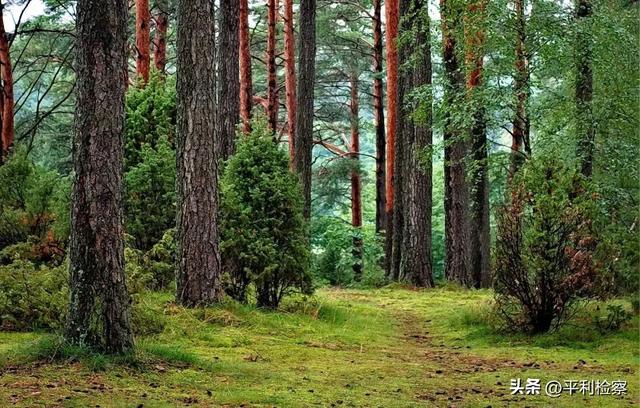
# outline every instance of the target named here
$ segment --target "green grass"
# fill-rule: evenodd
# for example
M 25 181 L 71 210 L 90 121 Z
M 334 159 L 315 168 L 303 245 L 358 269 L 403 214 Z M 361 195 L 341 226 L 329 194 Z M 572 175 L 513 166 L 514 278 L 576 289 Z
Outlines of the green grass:
M 288 300 L 279 312 L 264 311 L 234 303 L 192 311 L 174 305 L 170 294 L 152 293 L 143 299 L 150 310 L 145 319 L 158 319 L 161 332 L 138 337 L 136 355 L 114 358 L 63 345 L 54 335 L 34 333 L 0 333 L 0 406 L 136 407 L 194 406 L 207 407 L 317 407 L 519 406 L 616 407 L 637 404 L 640 392 L 637 369 L 640 365 L 638 316 L 616 333 L 602 335 L 591 325 L 589 308 L 560 331 L 542 336 L 506 335 L 494 330 L 490 310 L 491 292 L 443 288 L 419 292 L 395 287 L 376 290 L 320 290 L 313 298 Z M 544 396 L 511 397 L 509 389 L 510 378 L 628 380 L 630 393 L 625 398 L 566 396 L 553 400 Z

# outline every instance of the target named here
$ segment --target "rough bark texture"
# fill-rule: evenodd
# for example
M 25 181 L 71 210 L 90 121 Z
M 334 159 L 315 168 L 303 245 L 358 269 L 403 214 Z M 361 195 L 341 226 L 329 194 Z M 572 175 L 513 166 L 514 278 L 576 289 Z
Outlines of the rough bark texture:
M 487 287 L 491 285 L 490 270 L 490 237 L 489 214 L 489 191 L 486 122 L 486 112 L 482 92 L 484 48 L 485 38 L 484 26 L 485 0 L 478 0 L 468 5 L 465 23 L 467 80 L 467 95 L 472 121 L 470 129 L 470 135 L 472 147 L 473 168 L 471 173 L 471 208 L 470 219 L 471 223 L 470 234 L 470 273 L 475 287 Z
M 525 0 L 516 0 L 514 5 L 516 16 L 516 35 L 514 89 L 516 101 L 516 106 L 512 131 L 512 137 L 511 156 L 509 174 L 510 181 L 513 176 L 521 167 L 525 159 L 531 152 L 529 138 L 529 131 L 530 127 L 528 113 L 529 83 L 529 63 L 526 51 L 526 32 L 525 9 Z
M 14 139 L 14 116 L 13 77 L 11 60 L 10 55 L 9 43 L 2 18 L 0 18 L 0 78 L 2 81 L 2 88 L 1 105 L 2 109 L 1 116 L 1 126 L 0 137 L 2 141 L 2 156 L 6 157 L 13 145 Z M 3 17 L 4 5 L 0 4 L 0 17 Z
M 311 208 L 312 155 L 313 139 L 315 67 L 316 39 L 316 0 L 301 0 L 299 24 L 300 29 L 299 56 L 299 73 L 297 87 L 297 107 L 295 140 L 295 169 L 299 175 L 304 197 L 304 215 L 306 219 L 310 219 Z
M 465 157 L 468 151 L 463 128 L 452 118 L 451 113 L 455 108 L 460 106 L 465 84 L 458 57 L 459 52 L 454 31 L 461 26 L 461 12 L 455 0 L 440 0 L 441 19 L 443 38 L 443 59 L 445 71 L 445 85 L 444 94 L 445 112 L 443 137 L 445 146 L 444 150 L 445 212 L 445 275 L 449 280 L 456 281 L 467 286 L 473 286 L 469 271 L 470 254 L 468 245 L 469 239 L 469 220 L 468 216 L 469 202 L 469 195 L 466 174 Z
M 127 293 L 124 271 L 124 237 L 122 203 L 123 140 L 126 75 L 127 5 L 126 0 L 79 0 L 77 4 L 76 85 L 77 94 L 73 156 L 75 175 L 72 197 L 71 239 L 69 248 L 70 264 L 70 302 L 65 338 L 73 344 L 90 346 L 109 353 L 123 353 L 133 348 L 130 313 L 130 299 Z
M 398 278 L 393 273 L 392 268 L 393 262 L 392 258 L 394 237 L 393 238 L 394 228 L 394 189 L 397 182 L 394 171 L 396 164 L 395 138 L 396 134 L 397 107 L 398 59 L 397 44 L 399 17 L 398 19 L 399 7 L 398 0 L 389 0 L 385 1 L 386 33 L 387 73 L 387 123 L 386 146 L 386 172 L 385 176 L 386 204 L 386 220 L 387 224 L 386 233 L 386 242 L 385 259 L 387 275 L 392 279 Z M 396 212 L 401 216 L 400 210 Z
M 373 101 L 376 150 L 376 232 L 380 232 L 384 230 L 386 226 L 386 220 L 385 159 L 386 152 L 384 108 L 383 95 L 383 42 L 381 8 L 381 0 L 374 0 L 373 33 L 374 38 L 373 49 L 374 54 L 373 69 L 374 73 L 373 86 Z
M 218 159 L 226 160 L 235 152 L 235 137 L 236 127 L 240 119 L 240 92 L 239 69 L 239 32 L 238 28 L 240 0 L 228 0 L 222 2 L 220 8 L 218 56 L 217 105 L 216 128 L 216 154 Z
M 359 125 L 359 79 L 357 73 L 350 74 L 350 86 L 351 90 L 350 99 L 350 112 L 351 142 L 349 151 L 349 155 L 353 163 L 350 177 L 351 189 L 351 204 L 352 226 L 354 230 L 353 245 L 353 253 L 355 260 L 353 267 L 354 275 L 354 279 L 357 281 L 361 280 L 363 267 L 363 243 L 361 235 L 362 215 L 361 179 L 359 165 L 360 142 Z
M 267 118 L 269 126 L 273 133 L 277 132 L 278 120 L 278 103 L 279 105 L 276 57 L 276 42 L 277 4 L 276 0 L 268 0 L 267 21 L 268 32 L 267 33 L 267 48 L 266 52 L 267 74 Z
M 214 147 L 214 118 L 215 114 L 214 91 L 214 69 L 213 2 L 209 0 L 178 0 L 177 19 L 177 170 L 177 239 L 178 243 L 177 272 L 177 300 L 182 304 L 188 306 L 213 303 L 219 300 L 222 294 L 220 277 L 221 261 L 219 252 L 217 170 L 217 160 Z
M 136 29 L 135 33 L 136 41 L 136 49 L 137 53 L 136 58 L 136 72 L 138 76 L 142 77 L 144 84 L 148 83 L 150 68 L 150 25 L 151 19 L 149 5 L 149 0 L 135 0 L 136 10 Z
M 294 21 L 293 23 L 293 0 L 284 0 L 284 22 L 285 26 L 284 35 L 285 44 L 284 48 L 285 62 L 285 85 L 286 99 L 287 121 L 287 130 L 289 141 L 289 148 L 291 168 L 295 170 L 295 152 L 296 110 L 297 106 L 296 93 L 295 50 Z
M 592 108 L 593 92 L 592 47 L 592 40 L 590 30 L 590 19 L 592 15 L 592 5 L 590 0 L 576 0 L 576 16 L 577 32 L 576 45 L 577 59 L 576 64 L 577 68 L 575 97 L 576 103 L 576 121 L 577 155 L 580 162 L 582 174 L 587 177 L 591 177 L 593 170 L 593 164 L 595 148 L 595 127 Z
M 166 49 L 167 45 L 166 42 L 169 20 L 169 9 L 168 0 L 156 0 L 156 7 L 157 9 L 155 17 L 154 51 L 154 63 L 155 67 L 159 72 L 164 73 L 166 65 Z
M 415 42 L 406 44 L 399 49 L 399 63 L 401 67 L 398 95 L 399 110 L 397 139 L 402 141 L 403 146 L 401 156 L 404 163 L 402 167 L 402 205 L 403 215 L 402 240 L 400 248 L 400 264 L 398 274 L 400 280 L 419 287 L 433 287 L 433 282 L 431 257 L 432 175 L 430 152 L 432 145 L 432 101 L 430 96 L 419 100 L 413 100 L 408 96 L 414 90 L 431 85 L 432 71 L 431 67 L 428 3 L 424 0 L 401 0 L 400 7 L 402 31 L 415 33 Z
M 240 0 L 239 9 L 239 60 L 240 82 L 240 116 L 243 123 L 243 130 L 247 133 L 251 130 L 250 122 L 251 118 L 253 93 L 252 82 L 251 57 L 251 48 L 249 26 L 249 13 L 248 0 Z

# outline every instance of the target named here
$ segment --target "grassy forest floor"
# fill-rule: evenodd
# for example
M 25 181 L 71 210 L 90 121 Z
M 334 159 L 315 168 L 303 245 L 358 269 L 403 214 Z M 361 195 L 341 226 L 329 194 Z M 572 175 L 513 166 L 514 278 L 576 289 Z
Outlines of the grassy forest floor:
M 637 315 L 621 332 L 600 336 L 586 314 L 556 333 L 533 337 L 500 335 L 491 329 L 486 317 L 492 293 L 485 291 L 466 291 L 443 288 L 424 291 L 391 288 L 375 290 L 321 289 L 312 299 L 287 301 L 281 312 L 269 312 L 235 304 L 189 311 L 173 305 L 171 294 L 150 294 L 141 299 L 151 307 L 153 319 L 165 326 L 160 333 L 138 337 L 138 355 L 119 360 L 62 347 L 52 335 L 33 333 L 0 333 L 0 406 L 131 407 L 193 406 L 198 407 L 445 407 L 529 406 L 606 407 L 632 406 L 640 402 L 639 354 L 639 327 Z M 555 399 L 545 396 L 511 396 L 509 388 L 511 378 L 541 378 L 543 384 L 548 380 L 628 380 L 628 396 L 565 396 Z

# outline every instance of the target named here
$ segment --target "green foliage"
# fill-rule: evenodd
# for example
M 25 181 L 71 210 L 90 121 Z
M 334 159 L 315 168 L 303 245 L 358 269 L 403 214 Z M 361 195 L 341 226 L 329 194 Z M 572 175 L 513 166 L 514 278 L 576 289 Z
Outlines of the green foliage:
M 40 258 L 47 261 L 49 257 L 45 248 L 52 245 L 64 245 L 69 235 L 69 204 L 70 184 L 68 179 L 62 177 L 54 171 L 49 171 L 31 162 L 24 152 L 19 150 L 12 155 L 9 160 L 0 167 L 0 180 L 9 180 L 0 184 L 0 249 L 15 244 L 29 240 L 35 244 L 41 244 L 44 250 Z
M 290 172 L 287 155 L 274 144 L 264 119 L 253 123 L 253 132 L 239 142 L 236 153 L 226 164 L 221 182 L 221 251 L 225 261 L 227 293 L 244 302 L 248 283 L 254 283 L 259 307 L 277 307 L 282 297 L 296 289 L 307 293 L 310 289 L 309 256 L 307 245 L 307 224 L 302 215 L 302 193 L 296 176 Z
M 494 256 L 495 289 L 498 309 L 510 327 L 522 329 L 536 333 L 545 332 L 561 324 L 578 299 L 599 295 L 602 289 L 601 264 L 595 259 L 600 242 L 592 221 L 597 217 L 596 195 L 591 193 L 589 184 L 573 168 L 564 166 L 554 159 L 542 160 L 530 160 L 514 182 L 509 203 L 500 211 L 498 233 Z
M 134 237 L 136 247 L 145 250 L 149 249 L 163 236 L 164 232 L 175 225 L 176 204 L 175 185 L 176 174 L 175 159 L 175 152 L 163 136 L 153 148 L 148 144 L 143 145 L 140 152 L 140 162 L 129 169 L 125 176 L 125 204 L 126 226 L 127 232 Z
M 170 288 L 175 278 L 175 262 L 177 251 L 175 236 L 175 227 L 166 231 L 158 242 L 148 251 L 143 255 L 143 263 L 145 267 L 152 272 L 153 280 L 149 289 L 158 290 L 165 290 Z
M 68 267 L 65 263 L 59 267 L 37 266 L 26 260 L 16 259 L 13 263 L 0 266 L 0 330 L 58 329 L 63 326 L 66 313 L 68 298 L 67 271 Z
M 625 309 L 623 305 L 617 304 L 610 304 L 606 306 L 607 313 L 604 317 L 599 312 L 593 319 L 594 324 L 599 332 L 602 334 L 618 331 L 624 324 L 632 319 L 633 315 Z
M 141 150 L 145 144 L 153 148 L 162 140 L 168 142 L 172 147 L 174 142 L 176 113 L 175 98 L 175 83 L 172 77 L 167 78 L 154 71 L 151 75 L 148 83 L 144 86 L 134 86 L 129 89 L 126 100 L 125 162 L 125 171 L 141 162 L 144 158 Z
M 317 216 L 312 223 L 312 245 L 313 249 L 312 264 L 313 275 L 319 285 L 348 286 L 355 284 L 353 267 L 354 263 L 359 262 L 353 251 L 353 244 L 354 236 L 360 237 L 363 242 L 363 275 L 361 281 L 356 284 L 367 287 L 379 287 L 386 283 L 383 270 L 380 265 L 383 254 L 383 246 L 380 237 L 376 235 L 371 226 L 365 226 L 358 231 L 339 218 L 326 216 Z

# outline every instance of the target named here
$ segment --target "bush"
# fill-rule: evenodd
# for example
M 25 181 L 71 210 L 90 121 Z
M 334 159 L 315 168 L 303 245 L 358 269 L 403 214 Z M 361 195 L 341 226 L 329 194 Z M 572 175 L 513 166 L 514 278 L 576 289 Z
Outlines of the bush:
M 552 160 L 546 161 L 530 160 L 513 183 L 510 202 L 498 213 L 498 229 L 494 257 L 495 261 L 494 270 L 497 307 L 509 326 L 535 333 L 545 332 L 560 325 L 579 298 L 592 297 L 599 293 L 598 263 L 594 256 L 599 244 L 593 222 L 597 215 L 595 194 L 591 194 L 587 182 L 576 171 Z
M 0 266 L 0 329 L 9 330 L 57 329 L 63 327 L 67 309 L 68 297 L 68 265 L 64 264 L 53 268 L 42 265 L 38 266 L 26 260 L 16 259 L 12 264 Z
M 251 282 L 255 287 L 258 306 L 276 308 L 282 298 L 293 290 L 308 292 L 312 289 L 308 265 L 309 261 L 307 226 L 303 216 L 302 193 L 296 176 L 289 171 L 288 157 L 273 141 L 264 119 L 254 122 L 252 133 L 239 142 L 236 153 L 226 164 L 221 182 L 221 247 L 225 271 L 225 285 L 228 294 L 239 301 L 246 301 L 247 288 Z
M 175 279 L 175 262 L 177 254 L 177 249 L 175 239 L 175 227 L 166 231 L 158 242 L 147 252 L 143 255 L 143 265 L 150 270 L 153 276 L 153 282 L 149 289 L 158 290 L 168 290 Z
M 628 321 L 633 317 L 632 313 L 626 311 L 622 305 L 606 305 L 607 312 L 606 316 L 602 316 L 598 307 L 598 314 L 593 319 L 594 325 L 600 334 L 604 334 L 617 331 Z
M 68 238 L 69 232 L 69 207 L 70 183 L 68 179 L 62 177 L 57 173 L 33 164 L 24 152 L 18 150 L 0 168 L 0 180 L 10 181 L 0 184 L 0 250 L 9 246 L 23 242 L 30 241 L 33 245 L 35 252 L 34 257 L 42 261 L 47 261 L 53 258 L 59 263 L 59 255 Z
M 146 144 L 142 146 L 141 155 L 141 161 L 130 169 L 125 175 L 125 220 L 127 232 L 135 238 L 135 246 L 140 249 L 148 250 L 162 237 L 165 231 L 175 225 L 176 205 L 175 182 L 176 178 L 175 153 L 165 138 L 156 142 L 155 149 Z

